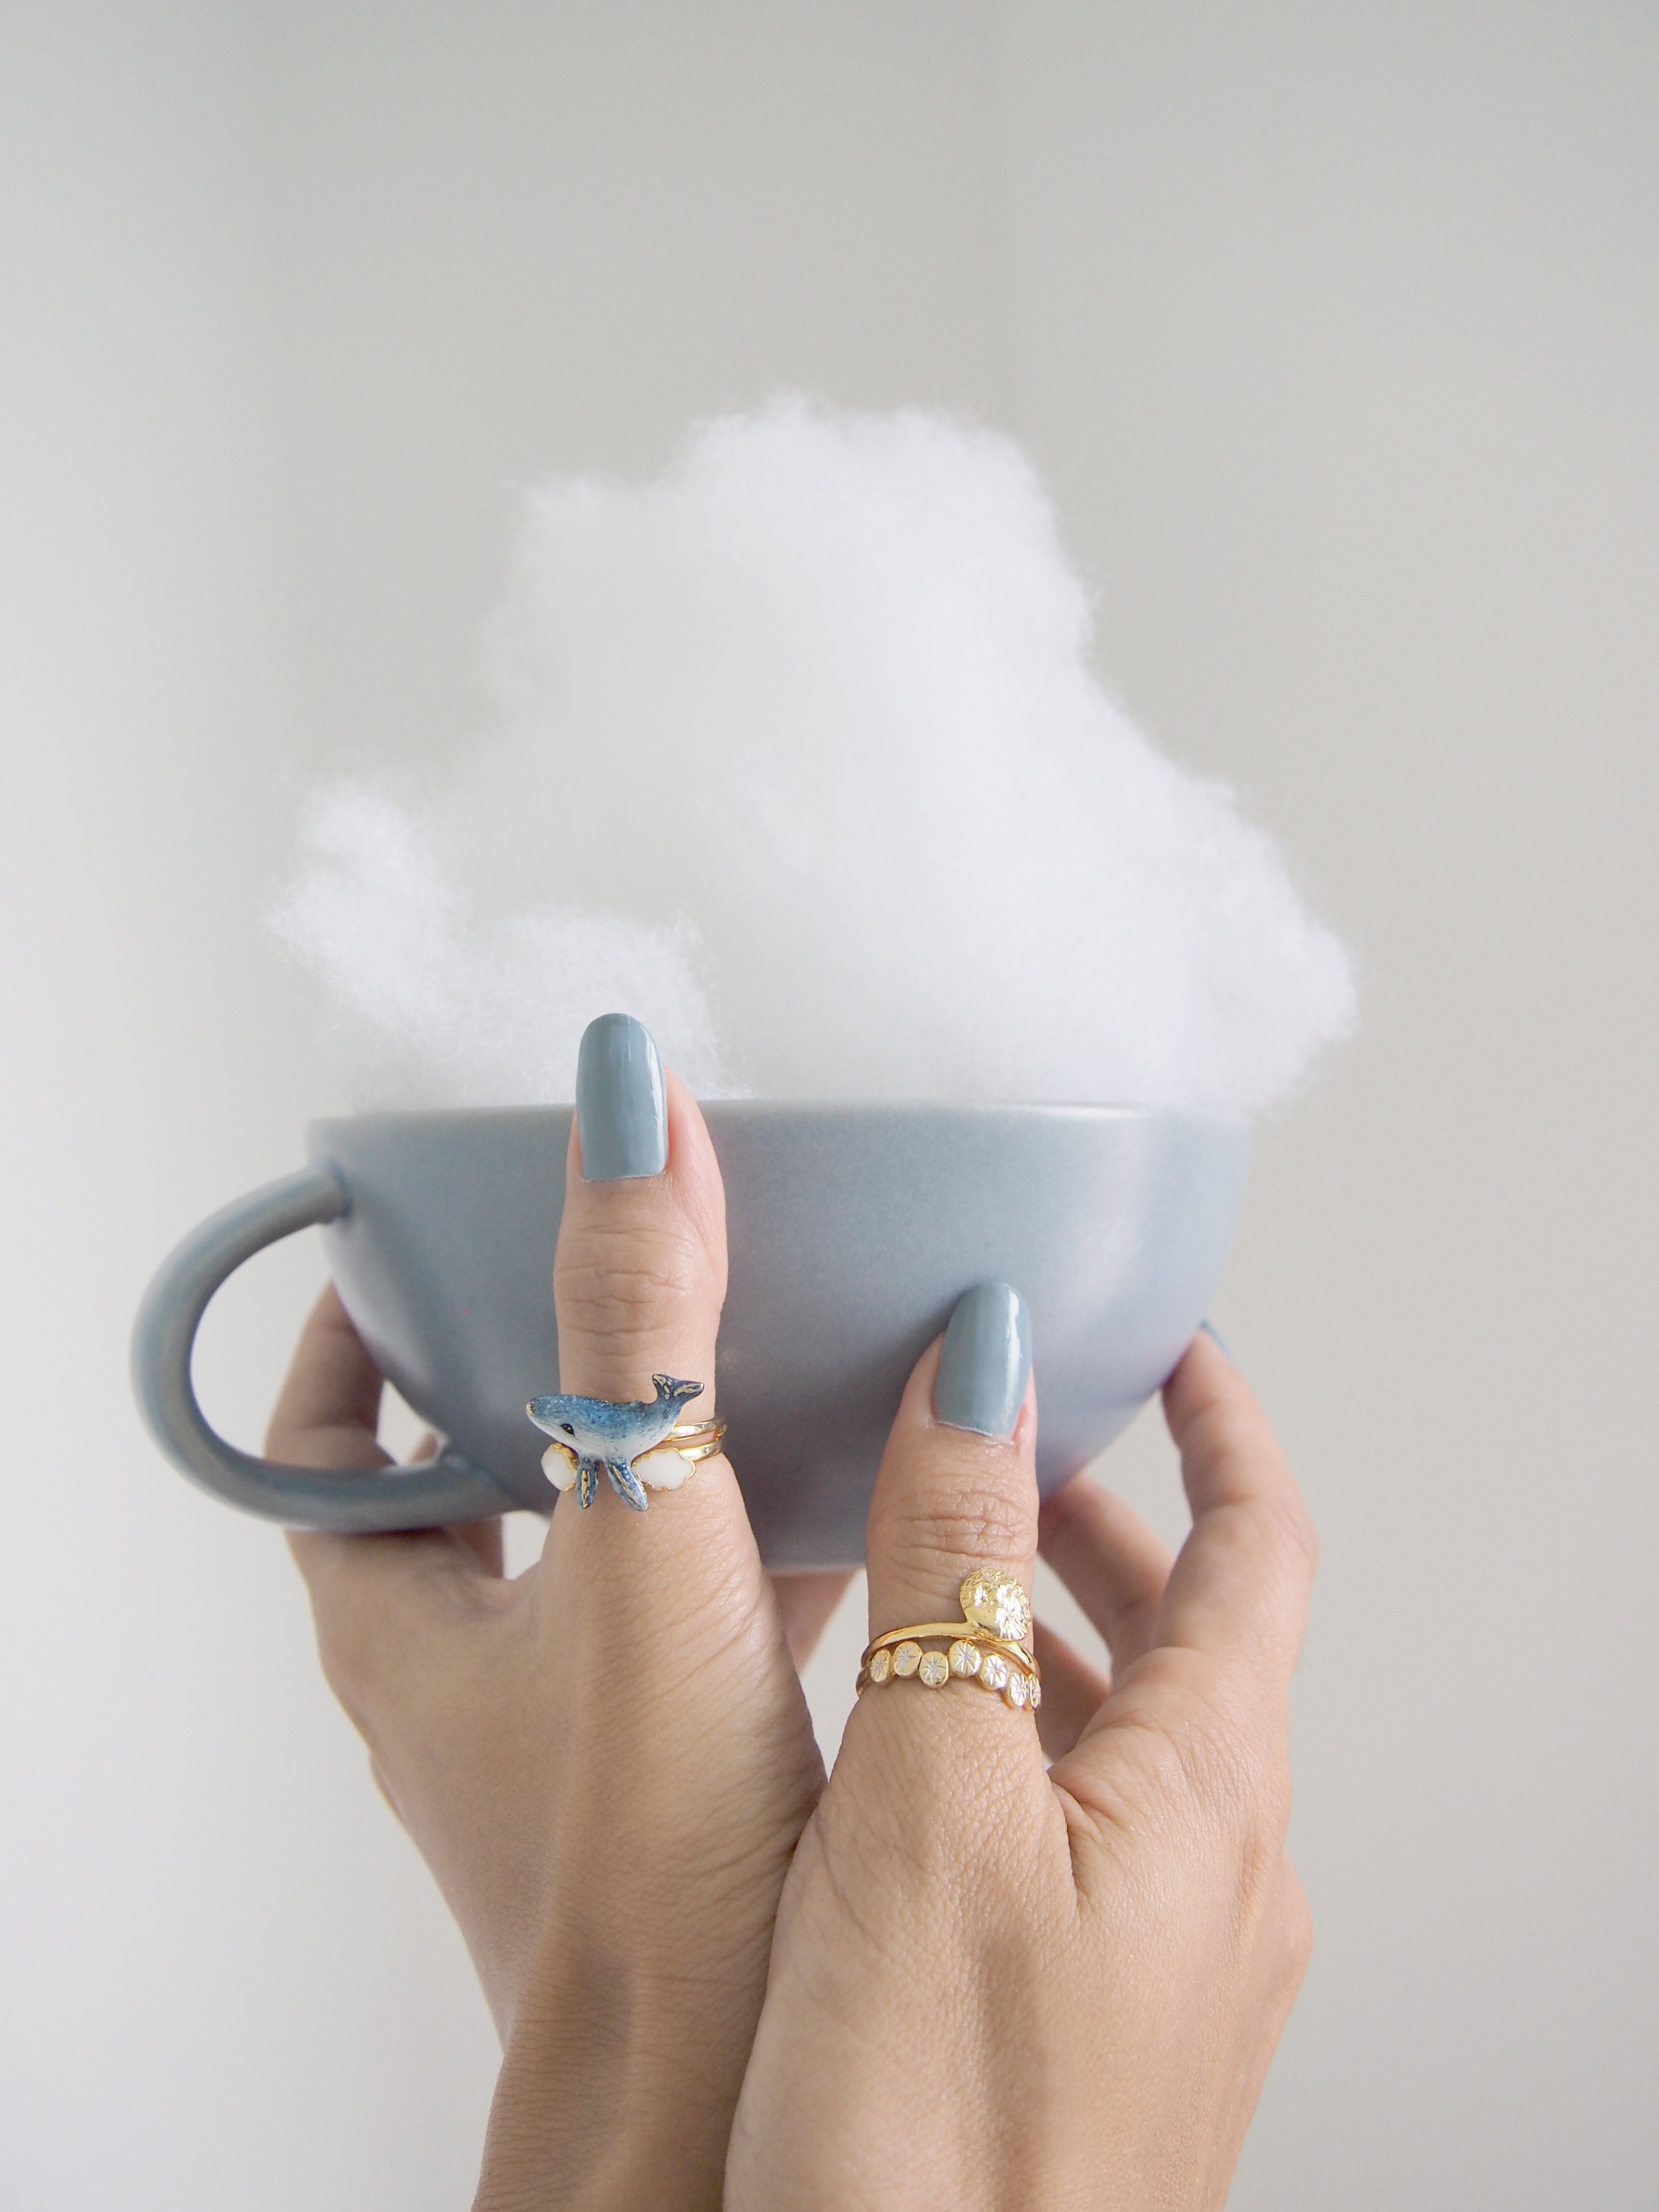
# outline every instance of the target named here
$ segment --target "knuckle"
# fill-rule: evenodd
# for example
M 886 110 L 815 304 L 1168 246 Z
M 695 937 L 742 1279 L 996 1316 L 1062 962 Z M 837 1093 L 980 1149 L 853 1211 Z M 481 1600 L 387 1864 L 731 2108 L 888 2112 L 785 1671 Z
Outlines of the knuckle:
M 568 1249 L 561 1246 L 555 1269 L 556 1303 L 561 1328 L 611 1343 L 630 1342 L 659 1333 L 707 1288 L 699 1251 L 690 1238 L 667 1231 L 628 1226 L 609 1231 L 588 1229 Z
M 1114 1735 L 1115 1755 L 1110 1788 L 1103 1792 L 1092 1777 L 1083 1788 L 1089 1807 L 1118 1829 L 1168 1828 L 1188 1824 L 1194 1798 L 1191 1764 L 1182 1742 L 1181 1730 L 1161 1718 L 1136 1716 L 1120 1719 Z
M 1256 1923 L 1277 1921 L 1276 1900 L 1285 1863 L 1285 1839 L 1288 1811 L 1287 1794 L 1282 1808 L 1277 1805 L 1256 1804 L 1244 1819 L 1238 1838 L 1239 1895 L 1245 1918 Z
M 934 1560 L 942 1557 L 963 1565 L 1024 1560 L 1036 1540 L 1035 1499 L 1026 1500 L 981 1474 L 927 1484 L 908 1484 L 884 1502 L 880 1534 L 884 1551 L 905 1559 Z
M 1255 1857 L 1264 1777 L 1261 1758 L 1251 1731 L 1236 1725 L 1228 1714 L 1201 1708 L 1178 1734 L 1178 1747 L 1187 1779 L 1217 1826 L 1230 1836 L 1247 1863 Z
M 1158 1706 L 1158 1721 L 1190 1802 L 1201 1807 L 1207 1821 L 1231 1838 L 1249 1882 L 1278 1864 L 1291 1809 L 1288 1751 L 1283 1722 L 1265 1712 L 1255 1687 L 1221 1669 L 1194 1662 L 1190 1654 Z
M 1286 1864 L 1285 1850 L 1291 1801 L 1288 1748 L 1282 1730 L 1263 1726 L 1259 1714 L 1201 1705 L 1182 1745 L 1183 1764 L 1234 1866 L 1241 1918 L 1255 1926 L 1275 1918 Z

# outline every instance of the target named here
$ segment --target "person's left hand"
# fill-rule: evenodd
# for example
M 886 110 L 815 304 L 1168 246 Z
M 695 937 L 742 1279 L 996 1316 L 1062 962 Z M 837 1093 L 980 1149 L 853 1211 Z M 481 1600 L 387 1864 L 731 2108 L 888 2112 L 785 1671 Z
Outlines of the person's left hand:
M 969 1680 L 872 1681 L 850 1718 L 833 1776 L 801 1838 L 781 1905 L 768 1994 L 734 2127 L 725 2202 L 735 2212 L 885 2212 L 889 2207 L 1217 2212 L 1309 1954 L 1309 1909 L 1284 1849 L 1289 1808 L 1288 1689 L 1303 1632 L 1316 1548 L 1309 1516 L 1261 1407 L 1217 1343 L 1200 1334 L 1165 1386 L 1164 1402 L 1194 1521 L 1176 1559 L 1121 1502 L 1080 1474 L 1038 1509 L 1035 1398 L 1012 1356 L 1018 1304 L 1006 1292 L 1000 1326 L 951 1332 L 918 1363 L 893 1427 L 871 1509 L 868 1549 L 871 1635 L 945 1619 L 969 1570 L 1000 1570 L 1029 1587 L 1037 1543 L 1106 1639 L 1116 1673 L 1109 1682 L 1054 1634 L 1036 1633 L 1043 1692 L 1036 1722 Z
M 292 1547 L 310 1587 L 326 1674 L 368 1744 L 379 1785 L 428 1863 L 468 1942 L 505 2047 L 478 2205 L 543 2203 L 546 2175 L 558 2174 L 561 2205 L 717 2205 L 730 2124 L 764 1990 L 774 1912 L 793 1847 L 824 1778 L 794 1664 L 816 1639 L 847 1577 L 808 1576 L 768 1584 L 730 1465 L 718 1455 L 638 1515 L 604 1486 L 589 1511 L 563 1498 L 538 1565 L 513 1582 L 502 1578 L 500 1523 L 380 1536 L 294 1535 Z M 715 1335 L 726 1279 L 722 1189 L 705 1126 L 689 1093 L 668 1077 L 666 1170 L 616 1181 L 585 1181 L 574 1131 L 556 1275 L 562 1389 L 614 1400 L 650 1398 L 658 1371 L 704 1381 L 695 1416 L 713 1413 Z M 386 1462 L 374 1438 L 382 1382 L 331 1289 L 313 1313 L 271 1425 L 268 1449 L 283 1461 L 344 1469 Z

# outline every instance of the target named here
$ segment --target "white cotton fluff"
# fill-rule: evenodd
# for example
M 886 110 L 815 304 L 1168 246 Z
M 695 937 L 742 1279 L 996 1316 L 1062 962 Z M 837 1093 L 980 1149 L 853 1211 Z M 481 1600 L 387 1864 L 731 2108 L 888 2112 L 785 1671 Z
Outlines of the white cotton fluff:
M 529 494 L 512 588 L 487 641 L 501 727 L 418 802 L 356 783 L 313 798 L 299 871 L 273 911 L 276 932 L 327 985 L 349 1082 L 360 1105 L 518 1103 L 570 1098 L 580 1030 L 599 1012 L 634 1012 L 701 1096 L 1004 1099 L 1261 1109 L 1287 1094 L 1356 1018 L 1351 956 L 1303 906 L 1273 845 L 1220 783 L 1191 775 L 1151 746 L 1104 694 L 1090 668 L 1091 613 L 1032 468 L 1007 438 L 929 413 L 844 414 L 793 398 L 697 428 L 665 476 L 642 487 L 575 476 Z

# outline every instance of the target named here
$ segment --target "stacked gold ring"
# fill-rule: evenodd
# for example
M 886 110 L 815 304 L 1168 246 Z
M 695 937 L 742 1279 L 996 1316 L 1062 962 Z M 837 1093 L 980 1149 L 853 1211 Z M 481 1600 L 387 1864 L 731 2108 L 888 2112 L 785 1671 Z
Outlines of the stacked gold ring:
M 695 1465 L 720 1450 L 726 1431 L 726 1423 L 712 1419 L 704 1422 L 679 1424 L 671 1430 L 667 1445 L 689 1463 Z
M 860 1662 L 855 1692 L 861 1697 L 867 1687 L 915 1676 L 925 1687 L 938 1689 L 952 1679 L 975 1680 L 1016 1709 L 1036 1709 L 1042 1699 L 1040 1674 L 1035 1657 L 1024 1647 L 1032 1625 L 1030 1600 L 1018 1581 L 998 1569 L 976 1569 L 963 1580 L 958 1596 L 964 1619 L 957 1622 L 921 1624 L 885 1632 L 867 1645 Z M 949 1639 L 948 1650 L 924 1650 L 925 1643 Z

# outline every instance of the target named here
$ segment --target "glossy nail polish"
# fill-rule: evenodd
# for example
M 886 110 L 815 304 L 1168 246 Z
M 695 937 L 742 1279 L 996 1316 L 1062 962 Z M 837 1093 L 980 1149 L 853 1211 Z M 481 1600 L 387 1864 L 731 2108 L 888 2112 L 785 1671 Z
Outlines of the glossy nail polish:
M 940 1423 L 1004 1438 L 1012 1434 L 1024 1401 L 1031 1364 L 1030 1312 L 1018 1292 L 1006 1284 L 992 1282 L 978 1285 L 960 1298 L 950 1317 L 934 1387 L 934 1413 Z
M 1230 1348 L 1219 1332 L 1206 1317 L 1199 1325 L 1201 1332 L 1208 1335 L 1230 1361 L 1232 1358 Z
M 598 1018 L 586 1030 L 580 1045 L 576 1084 L 576 1104 L 584 1180 L 593 1182 L 662 1174 L 668 1160 L 665 1091 L 661 1061 L 650 1032 L 631 1016 L 612 1012 Z

